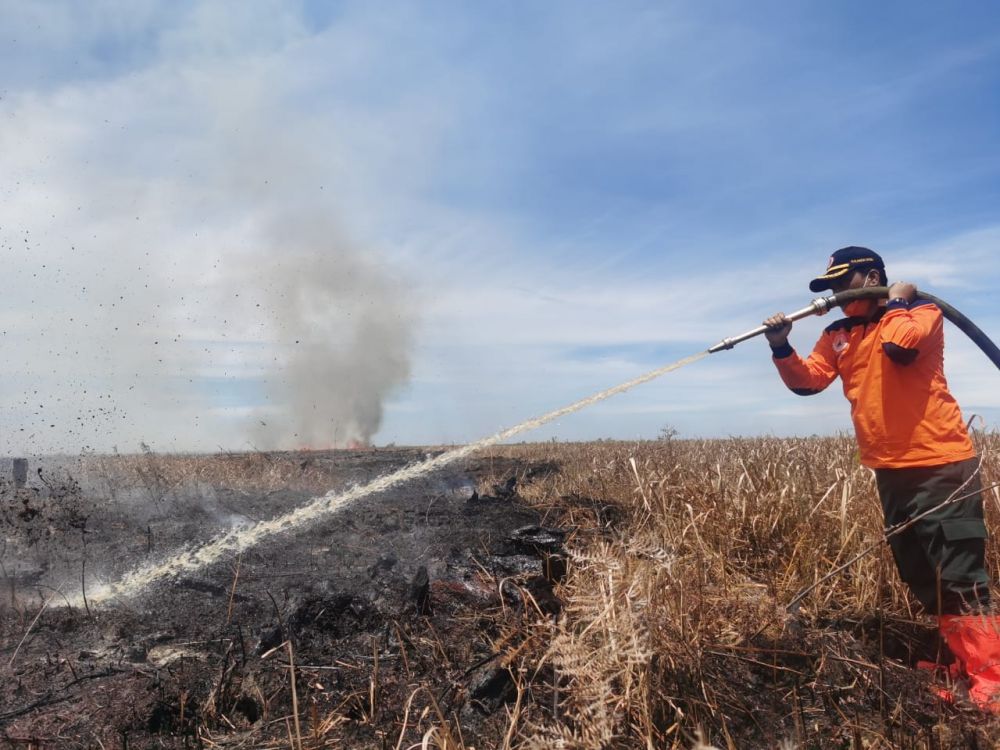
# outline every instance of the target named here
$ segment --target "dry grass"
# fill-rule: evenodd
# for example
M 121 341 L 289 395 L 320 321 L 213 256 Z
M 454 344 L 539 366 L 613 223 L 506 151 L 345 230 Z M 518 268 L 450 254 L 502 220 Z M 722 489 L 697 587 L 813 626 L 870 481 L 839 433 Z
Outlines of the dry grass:
M 289 490 L 324 492 L 343 479 L 325 453 L 250 452 L 217 454 L 208 461 L 204 455 L 162 454 L 148 452 L 136 454 L 85 457 L 81 462 L 91 474 L 107 476 L 109 486 L 145 487 L 152 500 L 159 501 L 178 493 L 185 493 L 191 485 L 224 486 L 233 490 L 251 492 Z
M 343 733 L 353 725 L 377 726 L 382 747 L 464 750 L 489 747 L 576 750 L 596 748 L 928 748 L 991 747 L 1000 727 L 967 706 L 945 707 L 930 694 L 928 676 L 909 666 L 919 656 L 934 656 L 933 624 L 907 596 L 885 547 L 816 587 L 793 615 L 785 607 L 799 592 L 881 537 L 882 519 L 872 474 L 858 464 L 852 437 L 796 439 L 665 440 L 645 443 L 533 444 L 496 447 L 483 458 L 517 458 L 526 469 L 517 488 L 522 498 L 542 512 L 545 524 L 569 529 L 567 573 L 555 589 L 563 607 L 556 617 L 540 605 L 502 613 L 493 651 L 516 685 L 496 736 L 476 738 L 427 686 L 413 682 L 398 704 L 384 699 L 376 650 L 367 691 L 347 695 L 333 712 L 300 705 L 291 685 L 317 683 L 327 677 L 288 652 L 287 672 L 274 686 L 275 705 L 284 705 L 279 689 L 290 693 L 290 716 L 269 716 L 288 736 L 269 746 L 312 749 L 343 746 Z M 145 455 L 87 459 L 107 463 L 106 472 L 163 499 L 197 482 L 234 488 L 320 491 L 349 477 L 335 476 L 335 464 L 289 454 L 254 454 L 199 457 Z M 979 436 L 985 484 L 1000 480 L 1000 435 Z M 459 676 L 466 665 L 449 665 L 446 649 L 427 634 L 411 651 Z M 198 734 L 205 747 L 261 746 L 254 731 L 240 745 L 221 715 L 217 732 Z M 994 540 L 1000 532 L 1000 490 L 987 492 L 987 522 Z M 230 619 L 240 570 L 234 565 L 225 619 Z M 499 470 L 479 487 L 487 495 L 508 477 Z M 1000 572 L 994 541 L 988 556 L 994 580 Z M 486 581 L 495 591 L 519 581 Z M 400 644 L 411 639 L 394 624 Z M 531 471 L 549 463 L 558 471 Z M 249 683 L 240 689 L 262 691 Z
M 814 589 L 794 616 L 784 609 L 796 593 L 880 537 L 883 523 L 871 472 L 858 464 L 852 438 L 825 439 L 749 439 L 510 446 L 494 454 L 560 464 L 560 472 L 522 483 L 522 495 L 546 513 L 549 524 L 573 527 L 568 574 L 557 591 L 565 606 L 558 619 L 540 619 L 514 643 L 531 643 L 509 659 L 512 668 L 531 677 L 533 701 L 517 707 L 515 745 L 526 748 L 634 748 L 689 747 L 702 742 L 723 747 L 776 747 L 783 741 L 800 747 L 963 747 L 991 736 L 987 720 L 973 710 L 945 708 L 930 697 L 925 676 L 905 663 L 934 645 L 932 620 L 922 616 L 897 578 L 887 546 Z M 999 437 L 982 437 L 984 483 L 1000 480 Z M 1000 494 L 988 492 L 987 521 L 996 539 Z M 991 573 L 996 579 L 998 558 L 990 549 Z

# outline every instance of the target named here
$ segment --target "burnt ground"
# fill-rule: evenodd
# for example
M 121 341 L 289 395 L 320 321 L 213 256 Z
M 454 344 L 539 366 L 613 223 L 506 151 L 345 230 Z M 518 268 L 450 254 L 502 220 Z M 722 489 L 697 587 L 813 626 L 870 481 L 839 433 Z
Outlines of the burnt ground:
M 634 491 L 629 481 L 593 481 L 593 449 L 581 460 L 570 447 L 564 455 L 550 450 L 474 459 L 351 506 L 298 532 L 274 536 L 240 556 L 101 606 L 69 605 L 85 588 L 92 593 L 140 564 L 155 562 L 231 528 L 284 513 L 325 491 L 367 481 L 427 457 L 423 449 L 197 456 L 93 456 L 32 460 L 25 487 L 12 486 L 10 462 L 0 464 L 0 746 L 19 748 L 410 748 L 433 729 L 440 732 L 431 747 L 500 748 L 518 710 L 523 738 L 546 726 L 568 733 L 585 731 L 590 673 L 601 668 L 586 655 L 553 671 L 552 637 L 587 597 L 586 558 L 571 557 L 571 573 L 553 592 L 564 562 L 560 524 L 571 534 L 574 552 L 635 532 L 627 518 Z M 774 747 L 787 738 L 802 748 L 983 748 L 996 746 L 991 723 L 968 704 L 950 706 L 935 698 L 930 676 L 912 665 L 942 656 L 932 626 L 907 616 L 831 604 L 822 617 L 773 618 L 769 605 L 754 606 L 703 583 L 700 572 L 687 588 L 686 611 L 705 619 L 698 640 L 685 639 L 684 623 L 663 614 L 647 675 L 657 732 L 692 747 L 698 729 L 717 747 Z M 622 732 L 620 747 L 647 747 L 646 738 Z M 584 477 L 599 497 L 572 492 L 574 478 Z M 546 497 L 544 519 L 519 495 Z M 713 622 L 742 632 L 738 647 Z M 675 732 L 682 711 L 686 727 Z
M 514 695 L 510 675 L 494 656 L 518 623 L 558 609 L 550 581 L 554 567 L 547 553 L 560 543 L 530 530 L 540 520 L 502 480 L 549 470 L 508 459 L 479 459 L 360 502 L 297 533 L 275 536 L 244 554 L 182 578 L 157 584 L 134 597 L 87 608 L 67 604 L 86 585 L 90 590 L 141 563 L 152 562 L 233 526 L 282 514 L 328 488 L 365 481 L 426 457 L 424 450 L 399 450 L 179 458 L 146 456 L 32 461 L 26 487 L 12 486 L 9 465 L 2 470 L 0 640 L 0 736 L 13 747 L 288 747 L 292 734 L 306 746 L 395 747 L 405 720 L 410 723 L 402 747 L 412 745 L 439 718 L 460 726 L 465 744 L 487 747 L 497 745 L 508 723 L 503 706 Z M 483 481 L 487 497 L 474 493 Z

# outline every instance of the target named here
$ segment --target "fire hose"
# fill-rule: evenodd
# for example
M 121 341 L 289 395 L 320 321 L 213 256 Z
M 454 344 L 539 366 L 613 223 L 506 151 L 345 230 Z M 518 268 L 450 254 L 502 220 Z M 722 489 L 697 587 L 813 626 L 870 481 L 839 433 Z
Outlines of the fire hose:
M 1000 370 L 1000 348 L 977 326 L 968 318 L 954 307 L 937 297 L 922 291 L 918 291 L 916 297 L 933 303 L 941 309 L 944 317 L 954 324 L 972 340 Z M 822 315 L 834 308 L 858 299 L 884 298 L 888 296 L 888 287 L 862 287 L 815 299 L 809 306 L 787 315 L 788 321 L 795 321 L 814 315 Z M 725 339 L 709 349 L 709 354 L 733 348 L 739 343 L 766 333 L 769 327 L 762 325 L 740 335 Z
M 968 493 L 963 493 L 971 478 L 942 503 L 884 531 L 882 538 L 796 594 L 786 606 L 786 611 L 796 613 L 806 596 L 824 582 L 848 568 L 877 549 L 891 538 L 913 526 L 917 522 L 946 506 L 977 495 L 983 490 L 999 486 L 999 483 Z M 1000 349 L 984 332 L 962 313 L 946 302 L 926 292 L 918 291 L 915 298 L 932 302 L 940 308 L 944 316 L 966 334 L 1000 370 Z M 888 296 L 888 287 L 862 287 L 815 299 L 809 306 L 785 316 L 790 322 L 814 315 L 822 315 L 834 308 L 858 299 L 884 298 Z M 732 349 L 737 344 L 765 333 L 769 330 L 768 326 L 762 325 L 736 337 L 724 339 L 707 351 L 711 353 Z M 979 473 L 982 465 L 981 461 L 973 476 Z

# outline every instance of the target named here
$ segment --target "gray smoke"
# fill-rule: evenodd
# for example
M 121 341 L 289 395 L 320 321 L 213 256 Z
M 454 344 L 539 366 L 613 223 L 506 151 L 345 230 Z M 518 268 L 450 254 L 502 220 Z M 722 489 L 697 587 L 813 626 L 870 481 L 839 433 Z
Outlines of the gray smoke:
M 405 288 L 380 240 L 382 206 L 391 215 L 392 188 L 407 174 L 396 164 L 399 153 L 424 153 L 395 132 L 407 132 L 405 112 L 381 112 L 363 75 L 359 90 L 337 86 L 349 65 L 327 67 L 334 50 L 323 38 L 304 44 L 294 10 L 264 13 L 251 4 L 239 11 L 218 6 L 180 17 L 143 66 L 114 77 L 82 81 L 54 91 L 4 93 L 0 110 L 0 173 L 6 177 L 0 240 L 6 284 L 0 338 L 5 347 L 0 413 L 0 448 L 9 453 L 133 449 L 144 443 L 156 450 L 214 450 L 219 447 L 287 448 L 368 442 L 381 426 L 386 399 L 408 379 L 413 323 Z
M 390 271 L 376 264 L 363 250 L 342 237 L 330 219 L 314 215 L 276 222 L 269 233 L 274 252 L 262 265 L 265 313 L 268 326 L 285 355 L 268 366 L 262 387 L 270 407 L 255 417 L 252 439 L 259 448 L 326 447 L 368 444 L 382 423 L 386 399 L 409 379 L 413 318 L 403 286 Z

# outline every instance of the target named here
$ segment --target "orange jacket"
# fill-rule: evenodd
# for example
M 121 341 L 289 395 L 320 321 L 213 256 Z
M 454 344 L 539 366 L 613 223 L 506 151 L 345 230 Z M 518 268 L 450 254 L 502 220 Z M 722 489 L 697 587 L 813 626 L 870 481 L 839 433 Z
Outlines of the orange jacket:
M 874 469 L 936 466 L 976 456 L 958 405 L 948 389 L 943 368 L 944 341 L 942 312 L 930 301 L 917 299 L 913 303 L 893 302 L 867 322 L 861 318 L 843 318 L 825 329 L 810 356 L 804 360 L 788 345 L 773 350 L 774 362 L 785 384 L 798 395 L 818 394 L 840 375 L 845 396 L 849 399 L 862 463 Z

